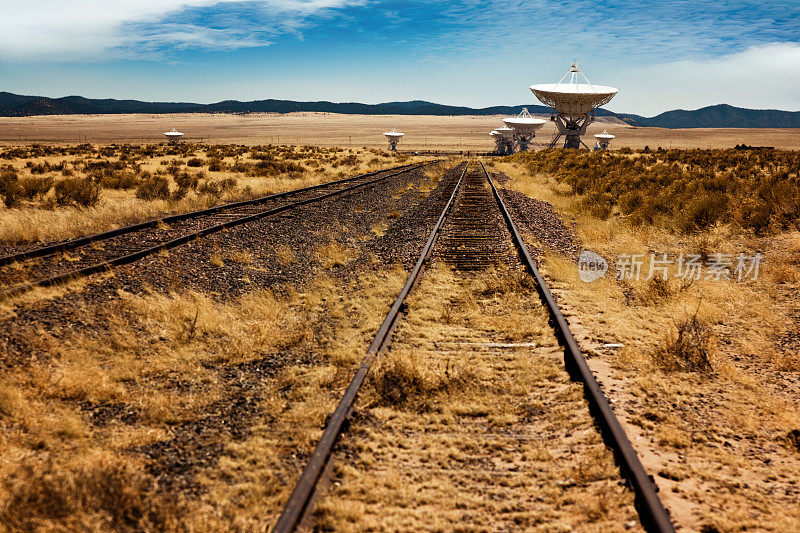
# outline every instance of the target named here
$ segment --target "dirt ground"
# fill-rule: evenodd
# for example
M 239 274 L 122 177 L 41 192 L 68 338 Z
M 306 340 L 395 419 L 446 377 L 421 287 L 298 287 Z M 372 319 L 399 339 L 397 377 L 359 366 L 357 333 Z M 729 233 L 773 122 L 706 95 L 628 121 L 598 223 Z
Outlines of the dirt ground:
M 304 113 L 239 115 L 229 114 L 124 115 L 83 115 L 0 118 L 0 145 L 36 142 L 58 143 L 81 142 L 105 143 L 124 142 L 158 142 L 163 140 L 162 133 L 174 128 L 185 133 L 187 140 L 214 143 L 262 144 L 287 144 L 349 147 L 383 147 L 387 144 L 381 133 L 394 128 L 406 134 L 400 146 L 401 150 L 443 150 L 488 151 L 494 148 L 488 132 L 502 125 L 500 116 L 437 116 L 349 115 L 302 112 Z M 601 119 L 589 127 L 587 144 L 594 145 L 590 136 L 605 130 L 617 136 L 611 147 L 645 148 L 643 146 L 671 148 L 725 148 L 743 144 L 800 150 L 800 129 L 693 129 L 673 130 L 658 128 L 633 128 L 614 120 Z M 534 145 L 541 148 L 553 138 L 555 125 L 549 122 L 539 133 Z

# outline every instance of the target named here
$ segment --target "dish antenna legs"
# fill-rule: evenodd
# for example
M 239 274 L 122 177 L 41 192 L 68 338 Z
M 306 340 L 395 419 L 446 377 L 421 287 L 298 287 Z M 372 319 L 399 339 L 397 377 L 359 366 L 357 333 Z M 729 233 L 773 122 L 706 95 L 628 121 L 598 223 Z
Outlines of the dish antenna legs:
M 504 140 L 500 138 L 495 139 L 495 143 L 496 141 L 495 154 L 500 155 L 505 155 L 504 152 L 505 149 Z
M 396 151 L 396 147 L 398 142 L 398 140 L 389 140 L 389 150 L 392 151 Z
M 564 148 L 570 148 L 579 149 L 582 144 L 586 146 L 581 140 L 581 136 L 585 134 L 587 126 L 595 119 L 592 113 L 577 117 L 565 117 L 561 115 L 555 115 L 552 119 L 555 123 L 558 130 L 558 134 L 551 142 L 548 148 L 554 148 L 561 137 L 564 136 L 565 140 Z
M 514 154 L 514 140 L 511 138 L 497 136 L 495 140 L 496 145 L 494 154 L 502 156 Z
M 533 138 L 536 134 L 531 133 L 529 134 L 515 134 L 515 140 L 520 151 L 528 151 L 530 143 L 531 143 Z

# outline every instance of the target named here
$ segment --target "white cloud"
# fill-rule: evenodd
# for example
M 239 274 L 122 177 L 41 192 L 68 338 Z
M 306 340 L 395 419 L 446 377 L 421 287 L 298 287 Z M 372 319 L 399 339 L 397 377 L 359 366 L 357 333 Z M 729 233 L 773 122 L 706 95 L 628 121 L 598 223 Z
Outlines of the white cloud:
M 39 59 L 54 60 L 76 60 L 107 57 L 111 55 L 133 57 L 142 52 L 151 52 L 159 47 L 226 49 L 269 45 L 271 35 L 299 30 L 310 17 L 360 2 L 351 0 L 172 0 L 28 0 L 3 7 L 0 23 L 0 54 L 6 61 Z M 238 5 L 249 10 L 241 17 L 230 17 L 224 27 L 188 22 L 190 16 L 195 10 L 232 8 Z
M 674 108 L 693 109 L 715 104 L 724 103 L 740 107 L 800 110 L 800 43 L 774 43 L 749 48 L 741 52 L 703 61 L 697 60 L 684 60 L 625 71 L 607 72 L 604 79 L 614 80 L 621 89 L 619 96 L 612 102 L 611 108 L 646 115 L 652 115 Z

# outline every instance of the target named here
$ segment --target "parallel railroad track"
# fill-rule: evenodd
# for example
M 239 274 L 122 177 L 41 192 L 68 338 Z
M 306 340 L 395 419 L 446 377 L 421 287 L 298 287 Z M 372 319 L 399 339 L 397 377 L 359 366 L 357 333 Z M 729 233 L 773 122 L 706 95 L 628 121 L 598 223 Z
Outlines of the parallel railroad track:
M 37 287 L 55 286 L 72 280 L 108 270 L 113 267 L 128 264 L 226 229 L 290 211 L 295 208 L 338 196 L 426 166 L 432 163 L 406 165 L 368 173 L 344 179 L 249 200 L 226 204 L 192 212 L 150 220 L 109 231 L 0 257 L 0 300 L 27 292 Z
M 465 166 L 424 247 L 405 284 L 367 350 L 365 357 L 335 410 L 328 419 L 322 435 L 274 527 L 273 532 L 291 532 L 308 521 L 315 502 L 320 496 L 319 482 L 331 472 L 334 446 L 346 427 L 359 391 L 373 363 L 390 345 L 393 333 L 407 310 L 406 299 L 419 281 L 431 258 L 435 255 L 457 270 L 472 271 L 509 261 L 508 255 L 503 253 L 506 243 L 512 243 L 517 254 L 515 259 L 535 280 L 537 291 L 547 311 L 558 342 L 564 350 L 565 366 L 573 380 L 582 383 L 591 414 L 600 428 L 607 446 L 613 451 L 621 472 L 634 492 L 636 507 L 644 529 L 655 532 L 673 532 L 674 528 L 658 496 L 656 486 L 645 470 L 601 389 L 591 372 L 566 322 L 527 248 L 513 220 L 490 176 L 482 165 L 474 171 L 469 173 L 469 165 Z M 501 216 L 507 233 L 498 235 L 487 220 Z M 441 252 L 437 247 L 437 242 L 441 243 Z

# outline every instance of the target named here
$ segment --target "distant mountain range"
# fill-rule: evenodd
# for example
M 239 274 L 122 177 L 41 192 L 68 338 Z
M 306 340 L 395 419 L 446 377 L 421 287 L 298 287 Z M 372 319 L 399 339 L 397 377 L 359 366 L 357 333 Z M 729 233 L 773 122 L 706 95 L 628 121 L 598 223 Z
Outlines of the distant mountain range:
M 0 91 L 0 116 L 10 117 L 48 115 L 87 114 L 155 114 L 178 113 L 258 113 L 323 112 L 347 114 L 386 115 L 517 115 L 525 106 L 533 114 L 550 114 L 550 109 L 542 105 L 497 106 L 482 108 L 443 105 L 424 101 L 392 102 L 377 104 L 319 102 L 304 102 L 271 99 L 245 102 L 233 100 L 228 100 L 212 104 L 147 102 L 133 100 L 91 99 L 75 96 L 56 98 L 18 95 Z M 634 126 L 644 126 L 676 129 L 681 128 L 800 128 L 800 112 L 746 109 L 721 104 L 692 111 L 680 110 L 669 111 L 650 118 L 637 115 L 616 113 L 602 109 L 597 110 L 597 116 L 615 118 Z
M 795 112 L 776 110 L 760 110 L 739 108 L 725 104 L 720 104 L 691 111 L 683 110 L 674 110 L 665 112 L 651 118 L 630 114 L 624 116 L 640 125 L 675 129 L 682 128 L 800 128 L 800 112 Z

